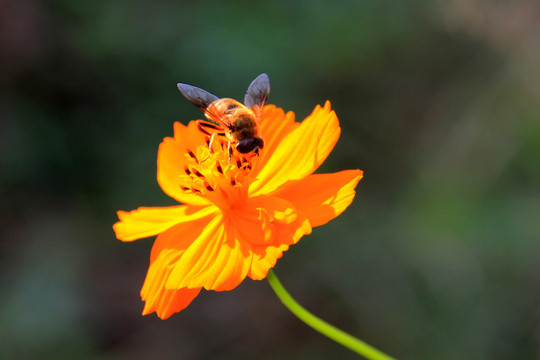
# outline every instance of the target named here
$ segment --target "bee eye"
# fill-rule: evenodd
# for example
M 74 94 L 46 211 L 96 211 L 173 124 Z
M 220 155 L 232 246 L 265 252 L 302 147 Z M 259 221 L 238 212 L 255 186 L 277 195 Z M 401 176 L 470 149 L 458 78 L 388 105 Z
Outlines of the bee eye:
M 252 138 L 244 140 L 236 144 L 236 147 L 237 151 L 243 154 L 246 154 L 253 151 L 256 152 L 264 147 L 264 142 L 262 138 Z

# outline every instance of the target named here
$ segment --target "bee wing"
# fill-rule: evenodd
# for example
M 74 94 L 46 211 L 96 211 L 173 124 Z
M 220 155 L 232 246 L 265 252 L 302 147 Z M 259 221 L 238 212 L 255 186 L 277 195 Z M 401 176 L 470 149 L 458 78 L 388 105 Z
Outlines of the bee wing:
M 259 119 L 263 108 L 266 103 L 270 90 L 270 83 L 269 78 L 267 74 L 264 73 L 255 78 L 249 86 L 247 92 L 245 96 L 244 103 L 247 107 L 253 109 L 257 115 Z
M 230 127 L 229 122 L 225 119 L 217 114 L 213 112 L 209 109 L 209 105 L 220 98 L 200 88 L 186 84 L 178 83 L 177 86 L 179 90 L 185 98 L 198 107 L 202 110 L 209 119 L 224 127 Z
M 213 102 L 219 99 L 218 97 L 200 88 L 186 84 L 178 83 L 177 86 L 182 95 L 192 103 L 201 109 L 206 112 L 207 107 Z

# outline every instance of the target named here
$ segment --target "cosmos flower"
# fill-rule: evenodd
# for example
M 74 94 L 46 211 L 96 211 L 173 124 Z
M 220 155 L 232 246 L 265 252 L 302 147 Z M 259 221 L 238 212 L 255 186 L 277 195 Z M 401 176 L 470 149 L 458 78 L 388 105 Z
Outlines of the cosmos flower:
M 235 288 L 247 277 L 256 280 L 264 279 L 285 251 L 303 236 L 311 233 L 313 227 L 321 226 L 341 214 L 352 203 L 357 183 L 362 177 L 362 170 L 349 170 L 327 174 L 313 174 L 328 156 L 339 138 L 340 129 L 337 117 L 327 101 L 324 107 L 319 106 L 301 123 L 295 122 L 293 114 L 271 105 L 265 106 L 260 125 L 260 133 L 266 145 L 259 155 L 247 156 L 234 152 L 230 161 L 226 140 L 215 141 L 209 154 L 208 136 L 199 131 L 194 121 L 185 126 L 179 123 L 174 123 L 174 138 L 166 137 L 159 147 L 157 163 L 157 180 L 163 191 L 183 205 L 164 207 L 142 207 L 129 212 L 118 211 L 119 221 L 113 227 L 119 240 L 129 241 L 158 235 L 151 251 L 150 266 L 140 295 L 145 302 L 143 316 L 155 311 L 160 318 L 165 319 L 187 307 L 201 290 L 227 291 Z

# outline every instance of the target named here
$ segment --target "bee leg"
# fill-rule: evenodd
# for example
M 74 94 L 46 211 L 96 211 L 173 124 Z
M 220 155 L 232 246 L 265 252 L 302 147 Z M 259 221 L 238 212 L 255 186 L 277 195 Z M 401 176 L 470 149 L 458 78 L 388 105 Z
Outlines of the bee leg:
M 212 148 L 213 142 L 217 133 L 213 133 L 211 136 L 210 141 L 208 145 L 209 151 L 207 156 L 202 160 L 198 163 L 201 163 L 207 160 L 210 156 L 212 152 Z
M 225 134 L 224 129 L 221 127 L 217 125 L 207 121 L 201 120 L 196 120 L 196 123 L 199 130 L 200 131 L 207 135 L 211 135 L 213 133 L 218 133 L 218 135 L 224 136 Z M 210 129 L 210 131 L 208 130 L 206 129 Z
M 228 145 L 228 165 L 230 165 L 232 154 L 231 142 L 229 140 Z

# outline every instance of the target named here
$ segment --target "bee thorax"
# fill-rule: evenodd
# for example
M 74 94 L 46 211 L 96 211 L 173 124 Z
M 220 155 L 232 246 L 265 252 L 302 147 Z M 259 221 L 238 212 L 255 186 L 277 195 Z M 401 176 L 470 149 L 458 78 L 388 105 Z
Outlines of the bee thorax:
M 237 117 L 234 122 L 231 131 L 233 136 L 235 140 L 239 142 L 259 136 L 258 135 L 257 126 L 256 122 L 254 118 L 248 114 L 246 114 Z

